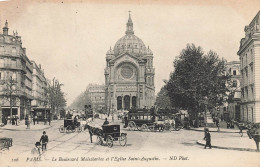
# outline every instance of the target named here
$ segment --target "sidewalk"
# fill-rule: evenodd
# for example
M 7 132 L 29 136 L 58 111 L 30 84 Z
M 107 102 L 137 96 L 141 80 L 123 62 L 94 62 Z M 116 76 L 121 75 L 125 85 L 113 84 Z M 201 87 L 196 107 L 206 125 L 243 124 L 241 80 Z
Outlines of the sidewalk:
M 253 139 L 249 139 L 249 137 L 247 136 L 242 136 L 244 137 L 240 137 L 234 138 L 235 137 L 229 138 L 219 138 L 215 139 L 213 138 L 211 142 L 212 148 L 225 149 L 230 150 L 247 151 L 254 152 L 258 152 L 256 148 L 256 145 Z M 198 140 L 197 143 L 199 145 L 205 146 L 206 142 L 205 140 Z
M 27 126 L 25 124 L 25 120 L 23 120 L 16 126 L 17 125 L 12 125 L 9 123 L 6 125 L 2 127 L 0 127 L 0 130 L 4 130 L 19 131 L 35 131 L 47 129 L 51 127 L 52 127 L 52 123 L 57 122 L 56 120 L 51 122 L 51 125 L 48 124 L 48 121 L 46 125 L 45 126 L 43 122 L 35 123 L 35 126 L 32 122 L 30 125 L 30 129 L 27 129 Z
M 226 122 L 221 122 L 219 123 L 220 131 L 218 131 L 218 128 L 216 126 L 212 127 L 207 127 L 211 133 L 212 132 L 227 133 L 239 133 L 240 130 L 235 126 L 235 127 L 231 129 L 226 127 Z M 206 127 L 202 127 L 196 128 L 191 127 L 190 130 L 197 131 L 204 131 L 204 128 Z M 246 132 L 245 130 L 242 132 Z

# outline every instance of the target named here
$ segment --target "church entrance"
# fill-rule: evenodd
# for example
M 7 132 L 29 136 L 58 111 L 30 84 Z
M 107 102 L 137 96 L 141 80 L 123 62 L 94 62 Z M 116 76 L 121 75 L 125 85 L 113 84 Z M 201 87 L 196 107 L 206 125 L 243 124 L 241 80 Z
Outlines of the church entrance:
M 121 110 L 122 108 L 122 98 L 123 97 L 119 96 L 117 98 L 117 110 Z
M 124 96 L 124 108 L 125 110 L 129 110 L 130 108 L 130 97 L 131 96 L 128 95 Z
M 132 107 L 136 108 L 136 104 L 137 100 L 136 101 L 136 96 L 133 96 L 132 99 Z

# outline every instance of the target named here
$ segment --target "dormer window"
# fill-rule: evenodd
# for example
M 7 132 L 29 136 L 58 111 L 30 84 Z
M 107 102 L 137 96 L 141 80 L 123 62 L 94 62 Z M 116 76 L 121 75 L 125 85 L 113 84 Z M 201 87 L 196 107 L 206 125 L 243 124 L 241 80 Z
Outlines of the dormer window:
M 236 70 L 233 70 L 233 75 L 236 75 Z

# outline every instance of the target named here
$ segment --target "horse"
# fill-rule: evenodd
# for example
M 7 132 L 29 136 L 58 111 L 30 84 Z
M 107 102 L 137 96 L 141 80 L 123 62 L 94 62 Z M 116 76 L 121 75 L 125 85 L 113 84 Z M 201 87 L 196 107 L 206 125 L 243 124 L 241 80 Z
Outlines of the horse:
M 163 131 L 165 128 L 165 121 L 155 121 L 154 124 L 154 129 L 158 130 L 157 129 L 160 131 Z
M 239 128 L 240 132 L 239 133 L 241 136 L 242 138 L 243 134 L 243 130 L 249 130 L 251 127 L 251 123 L 248 122 L 244 123 L 240 123 L 236 121 L 230 121 L 232 122 Z
M 93 118 L 89 117 L 91 118 L 89 118 L 86 120 L 86 124 L 92 123 L 93 122 Z
M 249 129 L 248 129 L 247 133 L 250 139 L 254 138 L 252 139 L 255 141 L 258 152 L 259 150 L 260 135 L 260 124 L 253 124 L 251 128 Z
M 86 124 L 84 127 L 84 131 L 86 129 L 88 129 L 90 136 L 91 144 L 92 142 L 92 136 L 94 135 L 99 136 L 103 136 L 103 134 L 104 134 L 102 129 L 90 126 L 91 125 Z

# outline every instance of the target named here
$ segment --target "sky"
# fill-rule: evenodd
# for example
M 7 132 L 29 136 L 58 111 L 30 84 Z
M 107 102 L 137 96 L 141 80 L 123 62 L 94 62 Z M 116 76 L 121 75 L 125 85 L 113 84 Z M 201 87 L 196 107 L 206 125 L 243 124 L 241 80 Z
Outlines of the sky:
M 152 0 L 148 1 L 125 1 L 125 3 L 121 3 L 117 1 L 63 1 L 59 0 L 51 1 L 46 0 L 42 1 L 26 1 L 28 2 L 14 1 L 0 2 L 0 26 L 3 27 L 7 18 L 9 25 L 9 34 L 17 30 L 19 35 L 22 37 L 23 47 L 27 48 L 27 55 L 30 60 L 35 60 L 43 68 L 48 79 L 57 78 L 60 82 L 64 84 L 63 90 L 66 94 L 67 103 L 69 106 L 77 96 L 86 89 L 87 85 L 91 83 L 104 84 L 104 70 L 106 62 L 106 53 L 111 46 L 113 48 L 118 39 L 125 35 L 126 25 L 128 18 L 128 12 L 130 9 L 134 28 L 135 35 L 142 39 L 145 45 L 149 47 L 153 51 L 154 57 L 155 79 L 155 89 L 156 95 L 164 84 L 163 79 L 169 79 L 170 71 L 173 71 L 173 61 L 186 46 L 189 43 L 193 43 L 197 46 L 201 46 L 205 52 L 212 50 L 228 61 L 238 61 L 237 52 L 239 48 L 240 39 L 244 37 L 244 27 L 249 24 L 260 9 L 260 5 L 259 1 L 220 1 L 216 2 L 212 1 L 206 1 L 206 4 L 199 0 L 195 2 L 186 0 L 180 1 L 175 0 L 171 1 L 156 1 Z

